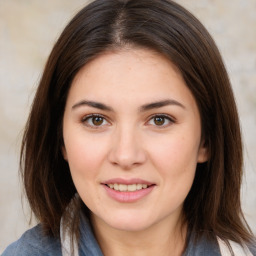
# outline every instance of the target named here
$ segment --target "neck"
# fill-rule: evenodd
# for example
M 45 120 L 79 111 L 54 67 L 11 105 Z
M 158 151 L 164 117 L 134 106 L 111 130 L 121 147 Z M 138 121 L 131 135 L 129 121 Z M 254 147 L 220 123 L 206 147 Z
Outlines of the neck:
M 182 223 L 182 219 L 173 225 L 166 225 L 165 221 L 160 222 L 153 225 L 144 230 L 134 231 L 128 231 L 120 230 L 113 228 L 109 226 L 100 219 L 93 215 L 91 219 L 95 235 L 98 242 L 105 256 L 126 256 L 130 255 L 137 256 L 149 256 L 153 255 L 170 256 L 181 256 L 184 250 L 186 242 L 187 226 Z

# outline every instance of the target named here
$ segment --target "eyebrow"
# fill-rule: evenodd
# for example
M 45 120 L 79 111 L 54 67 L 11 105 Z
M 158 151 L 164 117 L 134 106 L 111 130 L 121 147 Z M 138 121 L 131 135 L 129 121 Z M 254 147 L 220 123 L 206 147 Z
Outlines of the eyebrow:
M 185 106 L 179 102 L 175 100 L 171 99 L 167 99 L 167 100 L 158 101 L 143 105 L 139 108 L 139 112 L 143 112 L 154 109 L 164 107 L 164 106 L 173 105 L 181 107 L 181 108 L 185 109 Z M 102 110 L 114 112 L 113 108 L 102 103 L 91 101 L 83 100 L 77 103 L 72 106 L 72 109 L 75 109 L 82 106 L 87 106 L 95 108 Z
M 143 112 L 157 108 L 160 108 L 165 106 L 172 105 L 178 106 L 184 109 L 185 109 L 185 106 L 179 102 L 175 100 L 171 99 L 166 99 L 168 100 L 164 100 L 155 102 L 148 104 L 146 104 L 140 107 L 140 112 Z
M 87 106 L 95 108 L 102 110 L 109 111 L 113 111 L 111 112 L 115 111 L 110 107 L 102 103 L 91 101 L 83 100 L 79 102 L 72 106 L 72 109 L 74 109 L 84 105 Z

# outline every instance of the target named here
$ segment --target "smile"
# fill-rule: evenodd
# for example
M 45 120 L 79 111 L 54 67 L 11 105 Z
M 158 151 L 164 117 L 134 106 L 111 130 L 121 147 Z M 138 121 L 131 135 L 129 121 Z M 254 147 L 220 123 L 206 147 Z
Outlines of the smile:
M 130 184 L 128 185 L 124 184 L 120 184 L 114 183 L 116 184 L 105 184 L 110 188 L 116 190 L 116 191 L 127 192 L 127 191 L 132 192 L 148 188 L 150 186 L 146 184 Z
M 156 186 L 156 184 L 144 180 L 138 179 L 131 179 L 127 180 L 123 179 L 112 179 L 101 183 L 105 189 L 107 195 L 112 199 L 121 203 L 132 203 L 140 200 L 148 196 L 153 191 Z

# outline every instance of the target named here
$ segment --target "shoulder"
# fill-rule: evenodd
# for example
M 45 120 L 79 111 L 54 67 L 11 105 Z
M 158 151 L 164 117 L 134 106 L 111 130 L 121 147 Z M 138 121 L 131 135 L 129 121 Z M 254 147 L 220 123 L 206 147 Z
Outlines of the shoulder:
M 248 245 L 244 244 L 243 245 L 230 240 L 229 239 L 229 244 L 231 247 L 233 251 L 234 255 L 254 256 L 255 256 L 255 248 L 253 245 L 253 244 Z M 229 250 L 229 246 L 222 240 L 219 237 L 218 240 L 220 248 L 222 255 L 231 255 Z
M 256 242 L 252 243 L 249 245 L 248 246 L 249 249 L 253 256 L 256 256 Z
M 187 239 L 188 239 L 187 249 L 186 250 L 183 254 L 183 256 L 198 255 L 217 256 L 221 256 L 221 254 L 217 239 L 213 239 L 213 236 L 209 236 L 207 232 L 202 232 L 199 237 L 196 232 L 192 232 L 190 231 Z
M 3 252 L 2 256 L 23 256 L 27 255 L 34 256 L 49 256 L 53 255 L 56 256 L 61 255 L 61 247 L 60 242 L 59 240 L 52 237 L 49 237 L 44 235 L 40 224 L 27 231 L 22 235 L 20 239 L 8 246 L 4 252 Z
M 256 246 L 255 242 L 253 242 L 246 246 L 243 246 L 230 240 L 229 242 L 230 246 L 230 247 L 222 240 L 221 239 L 217 237 L 215 238 L 207 232 L 203 232 L 199 238 L 195 239 L 196 238 L 195 233 L 191 232 L 188 237 L 188 244 L 187 249 L 184 253 L 183 256 L 197 255 L 218 256 L 224 255 L 227 256 L 231 255 L 229 248 L 233 248 L 232 249 L 235 255 L 239 255 L 256 256 Z

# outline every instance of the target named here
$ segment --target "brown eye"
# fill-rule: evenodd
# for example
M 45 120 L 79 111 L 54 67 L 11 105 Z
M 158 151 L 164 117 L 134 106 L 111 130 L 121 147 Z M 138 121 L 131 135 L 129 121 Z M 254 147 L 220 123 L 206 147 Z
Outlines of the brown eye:
M 156 126 L 160 128 L 168 127 L 170 125 L 174 123 L 175 123 L 174 119 L 167 115 L 154 115 L 156 116 L 152 116 L 148 123 L 149 125 Z
M 105 120 L 101 117 L 97 116 L 96 117 L 92 117 L 92 121 L 93 125 L 98 126 L 102 125 L 103 124 L 103 120 Z
M 167 118 L 164 117 L 154 117 L 154 121 L 155 125 L 160 126 L 161 126 L 165 123 L 165 119 Z
M 103 117 L 99 115 L 91 115 L 87 116 L 82 119 L 82 123 L 89 127 L 94 128 L 96 128 L 104 126 L 109 124 L 107 120 Z

